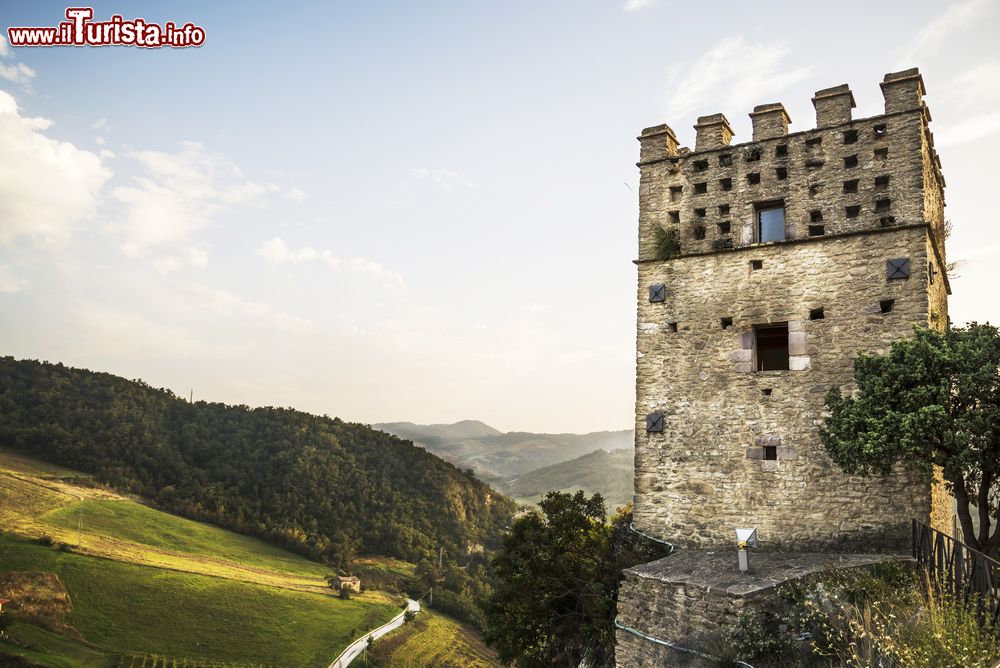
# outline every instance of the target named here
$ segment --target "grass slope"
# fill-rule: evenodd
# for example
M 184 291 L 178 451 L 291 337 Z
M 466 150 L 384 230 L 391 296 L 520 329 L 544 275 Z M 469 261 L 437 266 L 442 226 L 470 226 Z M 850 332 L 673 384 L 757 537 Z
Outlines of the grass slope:
M 432 666 L 443 668 L 492 668 L 499 665 L 494 653 L 485 646 L 481 638 L 450 617 L 425 609 L 411 622 L 398 631 L 376 642 L 369 656 L 369 663 L 372 667 L 417 668 Z
M 41 462 L 0 450 L 0 531 L 36 538 L 45 535 L 58 541 L 75 545 L 80 552 L 136 563 L 278 586 L 317 591 L 325 589 L 323 578 L 330 569 L 258 539 L 154 510 L 142 504 L 102 488 L 85 485 L 90 478 L 69 470 L 48 468 Z
M 10 653 L 50 666 L 114 666 L 116 654 L 154 654 L 173 658 L 293 666 L 325 665 L 359 634 L 390 619 L 398 610 L 395 603 L 381 592 L 368 592 L 346 602 L 331 595 L 322 578 L 330 569 L 252 538 L 163 513 L 94 485 L 88 476 L 9 452 L 0 452 L 0 555 L 0 572 L 25 571 L 57 573 L 73 600 L 70 622 L 86 641 L 20 622 L 13 625 L 9 635 L 30 648 L 0 642 L 0 655 Z M 44 536 L 76 546 L 73 553 L 63 552 L 28 539 Z M 392 561 L 385 567 L 399 570 L 409 566 Z
M 325 665 L 362 630 L 383 623 L 399 611 L 393 606 L 341 600 L 332 597 L 136 565 L 63 552 L 14 537 L 0 535 L 0 562 L 6 570 L 55 572 L 65 584 L 73 600 L 72 624 L 89 642 L 112 652 L 161 654 L 179 658 L 203 658 L 217 661 L 294 666 Z

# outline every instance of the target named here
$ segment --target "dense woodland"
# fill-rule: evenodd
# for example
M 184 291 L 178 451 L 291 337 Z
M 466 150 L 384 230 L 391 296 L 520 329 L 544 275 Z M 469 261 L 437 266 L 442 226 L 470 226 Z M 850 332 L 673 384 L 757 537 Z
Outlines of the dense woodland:
M 418 562 L 443 546 L 445 555 L 460 560 L 472 545 L 496 546 L 515 509 L 513 502 L 467 474 L 410 443 L 363 425 L 281 408 L 255 408 L 203 402 L 190 403 L 168 391 L 108 374 L 7 357 L 0 359 L 0 445 L 96 475 L 101 482 L 148 497 L 165 510 L 251 534 L 332 563 L 347 563 L 355 553 L 380 554 Z

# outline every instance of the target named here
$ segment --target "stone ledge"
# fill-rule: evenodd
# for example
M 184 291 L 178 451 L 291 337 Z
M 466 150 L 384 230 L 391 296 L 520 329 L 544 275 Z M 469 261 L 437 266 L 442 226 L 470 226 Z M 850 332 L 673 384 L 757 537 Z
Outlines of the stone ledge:
M 787 582 L 800 579 L 820 572 L 829 567 L 841 569 L 859 568 L 889 561 L 911 561 L 910 555 L 888 554 L 868 554 L 821 552 L 805 553 L 750 551 L 750 573 L 743 575 L 738 569 L 735 545 L 732 551 L 681 549 L 671 556 L 628 569 L 626 573 L 639 578 L 655 580 L 665 584 L 698 587 L 710 593 L 742 598 L 750 598 L 767 593 Z

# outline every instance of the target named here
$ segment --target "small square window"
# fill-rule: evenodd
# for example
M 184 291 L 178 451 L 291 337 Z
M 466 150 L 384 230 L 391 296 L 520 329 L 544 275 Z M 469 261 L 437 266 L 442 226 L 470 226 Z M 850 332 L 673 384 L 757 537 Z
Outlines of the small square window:
M 761 157 L 761 153 L 759 149 L 752 149 L 746 153 L 746 162 L 754 162 L 759 161 Z
M 751 260 L 750 263 L 751 270 L 761 270 L 763 267 L 763 260 Z
M 887 131 L 887 126 L 884 124 L 878 124 L 873 126 L 873 132 L 876 137 L 882 137 L 886 135 Z
M 844 181 L 843 184 L 843 193 L 857 193 L 859 180 L 855 179 L 854 180 Z
M 724 154 L 719 156 L 719 165 L 722 167 L 728 167 L 732 165 L 732 154 Z
M 763 396 L 771 396 L 773 391 L 772 388 L 762 388 L 761 391 Z
M 878 148 L 874 150 L 874 158 L 884 160 L 888 158 L 889 149 L 886 147 L 882 148 Z
M 733 326 L 733 317 L 726 317 L 721 319 L 720 323 L 722 329 L 727 329 Z
M 694 194 L 703 194 L 707 193 L 707 182 L 694 183 Z
M 781 167 L 776 169 L 776 176 L 777 180 L 785 180 L 788 176 L 788 172 L 786 168 Z
M 728 222 L 721 222 L 717 223 L 718 231 L 720 235 L 728 235 L 731 231 L 731 223 L 727 221 Z
M 823 219 L 822 210 L 811 210 L 810 213 L 810 222 L 821 222 Z
M 858 130 L 848 130 L 843 133 L 843 144 L 855 144 L 858 140 Z
M 694 167 L 694 171 L 698 172 L 702 172 L 707 170 L 709 165 L 708 160 L 698 160 L 693 163 Z
M 848 219 L 853 219 L 857 218 L 860 214 L 861 208 L 859 205 L 853 205 L 845 207 L 845 214 Z
M 875 209 L 876 213 L 883 213 L 888 212 L 891 208 L 891 199 L 880 199 L 875 202 Z
M 707 211 L 705 208 L 697 208 L 693 210 L 695 211 L 694 212 L 697 217 L 702 218 L 706 217 Z
M 886 190 L 889 184 L 890 178 L 888 175 L 882 175 L 875 178 L 874 183 L 876 190 Z
M 810 237 L 823 236 L 825 235 L 825 225 L 808 225 L 808 233 Z
M 789 370 L 789 364 L 788 326 L 786 322 L 778 324 L 754 327 L 754 346 L 757 371 L 782 370 Z
M 697 226 L 693 229 L 694 239 L 697 240 L 704 240 L 706 237 L 706 231 L 705 227 L 701 226 Z
M 674 321 L 668 323 L 667 322 L 669 331 L 673 333 L 677 333 L 678 331 L 678 323 Z
M 879 222 L 881 227 L 889 227 L 895 224 L 896 220 L 894 216 L 888 215 L 890 216 L 883 216 L 879 218 Z
M 670 186 L 670 200 L 674 202 L 679 201 L 681 198 L 683 187 L 681 186 Z
M 747 175 L 747 180 L 750 185 L 755 185 L 760 183 L 760 173 L 751 173 Z
M 775 157 L 784 157 L 788 155 L 788 146 L 784 144 L 778 144 L 775 149 Z
M 730 191 L 732 188 L 732 178 L 726 178 L 719 181 L 721 190 L 724 191 Z
M 883 314 L 887 314 L 893 311 L 894 305 L 894 299 L 887 299 L 879 301 L 880 311 Z
M 728 204 L 718 205 L 718 211 L 720 216 L 728 216 L 730 213 L 730 205 Z
M 822 137 L 814 137 L 807 139 L 805 143 L 807 147 L 811 148 L 820 146 L 822 143 Z
M 811 309 L 809 313 L 809 320 L 817 320 L 824 319 L 825 317 L 824 309 L 821 307 L 819 308 Z
M 775 204 L 759 205 L 757 212 L 757 241 L 762 243 L 785 240 L 785 211 L 783 202 Z
M 858 163 L 858 155 L 853 155 L 844 157 L 844 168 L 852 168 L 857 167 Z
M 668 214 L 670 223 L 675 224 L 680 224 L 680 215 L 679 211 L 670 211 Z
M 763 459 L 771 461 L 777 460 L 777 446 L 763 446 Z

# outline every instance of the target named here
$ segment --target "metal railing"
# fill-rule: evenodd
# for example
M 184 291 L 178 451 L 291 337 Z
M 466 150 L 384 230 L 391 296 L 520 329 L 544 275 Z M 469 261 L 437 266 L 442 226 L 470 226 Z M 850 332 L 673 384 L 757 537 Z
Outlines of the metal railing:
M 912 523 L 912 535 L 913 557 L 947 592 L 969 605 L 976 606 L 980 623 L 991 620 L 993 624 L 1000 624 L 1000 562 L 939 531 L 915 519 Z

